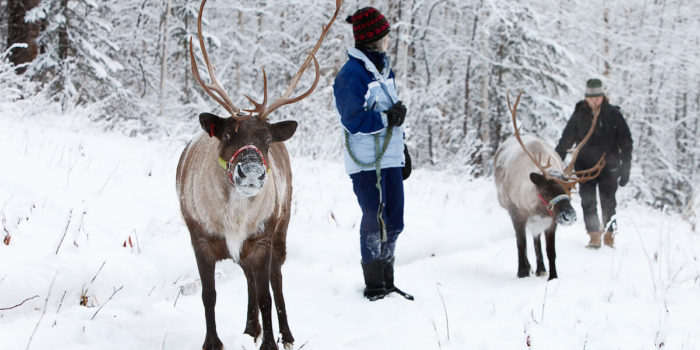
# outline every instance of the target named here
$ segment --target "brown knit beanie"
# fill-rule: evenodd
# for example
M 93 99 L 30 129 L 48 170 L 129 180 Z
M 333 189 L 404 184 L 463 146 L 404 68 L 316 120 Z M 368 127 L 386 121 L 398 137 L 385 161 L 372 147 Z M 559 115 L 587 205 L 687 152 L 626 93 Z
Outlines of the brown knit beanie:
M 376 41 L 388 34 L 390 30 L 390 25 L 384 16 L 377 10 L 371 7 L 366 7 L 356 11 L 353 15 L 346 18 L 346 22 L 353 24 L 353 32 L 356 45 L 359 46 Z

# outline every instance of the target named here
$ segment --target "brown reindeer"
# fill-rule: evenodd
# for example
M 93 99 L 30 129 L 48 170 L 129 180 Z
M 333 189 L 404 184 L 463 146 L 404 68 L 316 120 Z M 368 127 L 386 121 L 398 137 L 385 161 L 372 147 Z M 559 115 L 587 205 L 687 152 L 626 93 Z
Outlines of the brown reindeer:
M 574 151 L 573 159 L 565 169 L 561 159 L 552 147 L 538 137 L 527 135 L 521 138 L 517 124 L 516 115 L 517 106 L 520 100 L 521 92 L 512 107 L 508 96 L 507 101 L 515 131 L 514 136 L 506 140 L 499 148 L 494 156 L 495 179 L 500 205 L 507 210 L 511 218 L 516 234 L 518 253 L 518 277 L 530 276 L 530 265 L 527 258 L 526 247 L 526 228 L 532 233 L 537 261 L 536 275 L 543 276 L 547 274 L 543 261 L 540 237 L 544 230 L 546 241 L 546 248 L 549 265 L 549 280 L 557 278 L 555 259 L 555 233 L 557 224 L 570 225 L 576 221 L 576 214 L 570 203 L 570 193 L 577 183 L 582 183 L 598 176 L 605 164 L 604 155 L 594 167 L 583 171 L 573 171 L 575 160 L 581 147 L 588 141 L 596 125 L 597 115 L 595 116 L 590 130 Z M 547 163 L 543 163 L 543 157 L 547 157 Z
M 204 132 L 192 140 L 183 150 L 177 169 L 177 192 L 183 217 L 189 230 L 202 285 L 202 297 L 205 311 L 206 331 L 203 349 L 222 349 L 223 345 L 217 334 L 215 320 L 216 295 L 214 275 L 215 262 L 230 257 L 242 267 L 247 281 L 248 295 L 248 307 L 245 333 L 257 340 L 261 332 L 258 313 L 262 314 L 262 337 L 261 350 L 277 349 L 272 329 L 270 284 L 273 291 L 281 336 L 285 348 L 291 348 L 294 340 L 288 324 L 282 289 L 281 266 L 286 258 L 286 235 L 289 222 L 292 190 L 290 160 L 283 142 L 293 135 L 297 126 L 295 120 L 269 124 L 267 116 L 281 106 L 299 101 L 311 94 L 319 81 L 319 64 L 314 56 L 338 14 L 342 0 L 337 0 L 335 13 L 323 31 L 315 46 L 281 97 L 267 107 L 267 79 L 263 68 L 264 92 L 263 103 L 258 103 L 246 96 L 256 107 L 244 115 L 233 103 L 216 78 L 214 67 L 210 64 L 201 33 L 202 13 L 207 0 L 203 0 L 199 9 L 198 24 L 198 39 L 212 84 L 206 84 L 201 80 L 190 39 L 190 54 L 193 75 L 208 94 L 229 112 L 231 118 L 222 118 L 209 113 L 200 113 L 199 120 Z M 315 81 L 308 90 L 295 98 L 289 98 L 299 80 L 312 60 L 315 68 Z

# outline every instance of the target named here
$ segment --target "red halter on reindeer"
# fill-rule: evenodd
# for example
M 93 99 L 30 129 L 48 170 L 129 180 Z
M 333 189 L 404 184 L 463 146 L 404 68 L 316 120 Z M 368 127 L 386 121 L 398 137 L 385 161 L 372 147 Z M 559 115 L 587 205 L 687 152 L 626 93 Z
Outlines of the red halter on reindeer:
M 267 116 L 281 106 L 300 101 L 311 94 L 319 81 L 319 67 L 315 55 L 338 13 L 342 0 L 336 0 L 336 9 L 330 21 L 324 28 L 315 46 L 280 98 L 267 107 L 267 79 L 263 68 L 264 97 L 260 104 L 246 96 L 256 107 L 243 113 L 234 104 L 217 80 L 205 48 L 201 32 L 202 14 L 206 0 L 202 0 L 197 24 L 200 47 L 212 84 L 205 84 L 199 75 L 191 40 L 190 49 L 192 72 L 204 90 L 230 114 L 230 118 L 222 118 L 210 113 L 201 113 L 199 118 L 203 133 L 193 139 L 183 151 L 177 169 L 177 191 L 183 217 L 189 230 L 202 284 L 202 294 L 206 323 L 206 333 L 203 349 L 222 349 L 222 344 L 217 334 L 215 320 L 216 293 L 214 279 L 215 262 L 230 257 L 242 267 L 248 284 L 248 307 L 245 333 L 257 339 L 261 333 L 259 312 L 262 317 L 262 350 L 277 349 L 272 328 L 272 302 L 269 288 L 272 287 L 282 341 L 286 349 L 290 348 L 294 340 L 288 325 L 283 293 L 281 268 L 286 256 L 286 237 L 290 216 L 292 188 L 289 156 L 283 143 L 293 135 L 297 126 L 295 120 L 269 124 Z M 293 98 L 289 97 L 312 60 L 315 68 L 315 81 L 305 93 Z

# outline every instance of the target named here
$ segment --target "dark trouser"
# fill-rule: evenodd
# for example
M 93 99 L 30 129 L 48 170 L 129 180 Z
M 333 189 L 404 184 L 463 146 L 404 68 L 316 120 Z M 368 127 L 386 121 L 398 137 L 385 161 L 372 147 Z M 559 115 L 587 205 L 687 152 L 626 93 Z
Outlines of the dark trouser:
M 579 191 L 581 198 L 586 230 L 590 232 L 602 231 L 609 223 L 611 218 L 615 215 L 616 201 L 615 196 L 618 186 L 617 180 L 618 176 L 616 174 L 603 172 L 599 177 L 579 185 Z M 601 202 L 601 207 L 603 219 L 603 226 L 601 227 L 597 212 L 597 206 L 596 189 L 598 189 Z
M 383 216 L 387 232 L 387 242 L 381 242 L 381 234 L 377 217 L 379 206 L 379 192 L 376 186 L 377 179 L 375 171 L 364 171 L 350 175 L 353 183 L 353 189 L 356 195 L 363 214 L 360 229 L 360 238 L 362 262 L 369 263 L 378 260 L 386 260 L 393 257 L 396 241 L 404 226 L 403 220 L 404 198 L 402 168 L 388 168 L 381 170 L 381 177 L 382 199 L 385 204 Z

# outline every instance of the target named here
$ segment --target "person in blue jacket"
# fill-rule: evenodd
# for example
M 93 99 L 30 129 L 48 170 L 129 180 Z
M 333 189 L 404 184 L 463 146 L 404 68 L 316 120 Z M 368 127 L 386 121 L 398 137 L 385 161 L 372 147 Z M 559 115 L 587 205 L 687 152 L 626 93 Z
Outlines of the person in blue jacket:
M 408 161 L 404 143 L 404 133 L 402 127 L 406 114 L 406 108 L 397 96 L 394 73 L 389 66 L 389 60 L 386 54 L 390 24 L 376 8 L 364 7 L 345 20 L 353 25 L 355 46 L 348 49 L 349 58 L 336 77 L 333 88 L 344 136 L 344 154 L 346 171 L 350 176 L 357 199 L 363 213 L 360 228 L 360 242 L 363 274 L 365 283 L 364 296 L 370 300 L 380 299 L 394 291 L 411 300 L 414 298 L 394 286 L 394 252 L 397 239 L 403 229 L 404 195 L 403 183 L 405 166 Z

